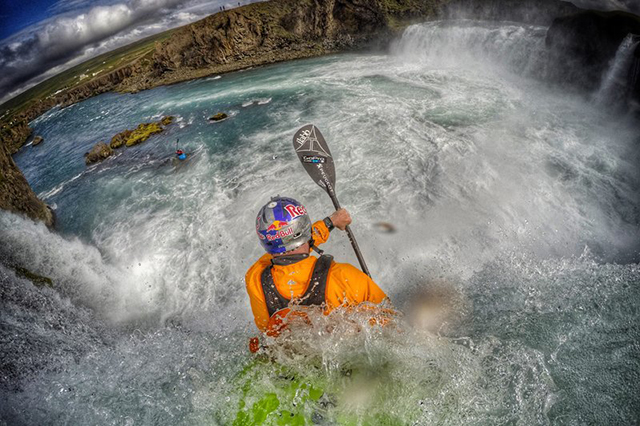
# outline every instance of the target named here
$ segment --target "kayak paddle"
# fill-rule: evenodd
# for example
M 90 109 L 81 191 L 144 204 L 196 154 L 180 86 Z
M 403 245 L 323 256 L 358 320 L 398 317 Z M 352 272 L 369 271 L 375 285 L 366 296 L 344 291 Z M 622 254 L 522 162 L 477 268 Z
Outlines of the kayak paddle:
M 294 148 L 298 157 L 308 174 L 319 186 L 325 190 L 331 199 L 336 210 L 341 209 L 335 191 L 335 169 L 333 159 L 328 146 L 323 136 L 317 127 L 313 125 L 306 125 L 297 131 L 294 136 L 293 141 Z M 347 226 L 346 231 L 363 272 L 371 276 L 360 250 L 356 240 L 349 226 Z

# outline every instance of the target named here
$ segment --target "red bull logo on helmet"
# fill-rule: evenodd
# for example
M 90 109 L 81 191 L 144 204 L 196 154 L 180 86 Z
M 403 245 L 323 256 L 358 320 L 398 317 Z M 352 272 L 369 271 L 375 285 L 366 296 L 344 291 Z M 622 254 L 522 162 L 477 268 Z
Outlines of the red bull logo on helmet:
M 294 229 L 290 228 L 280 231 L 279 231 L 272 235 L 271 234 L 267 234 L 266 236 L 268 241 L 272 241 L 277 239 L 281 239 L 292 234 Z
M 266 232 L 274 231 L 278 231 L 284 227 L 285 226 L 289 224 L 287 221 L 283 221 L 275 220 L 266 230 Z
M 292 204 L 289 204 L 285 206 L 285 210 L 289 213 L 292 219 L 307 214 L 307 212 L 304 206 L 300 205 L 301 206 L 296 206 Z

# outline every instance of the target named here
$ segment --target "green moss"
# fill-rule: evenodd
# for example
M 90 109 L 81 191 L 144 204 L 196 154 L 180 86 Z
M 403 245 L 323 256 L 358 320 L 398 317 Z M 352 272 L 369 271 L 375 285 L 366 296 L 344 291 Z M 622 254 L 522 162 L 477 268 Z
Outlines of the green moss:
M 53 282 L 50 278 L 38 275 L 32 272 L 25 268 L 19 267 L 14 267 L 14 270 L 17 276 L 28 279 L 35 285 L 39 287 L 45 286 L 49 287 L 53 287 Z
M 110 142 L 110 146 L 112 149 L 116 149 L 120 148 L 124 146 L 126 142 L 133 132 L 133 131 L 127 129 L 127 130 L 124 131 L 117 134 L 113 136 Z
M 172 123 L 173 123 L 175 117 L 173 116 L 164 116 L 160 121 L 160 123 L 164 126 L 166 126 Z
M 435 16 L 437 6 L 447 2 L 430 0 L 380 0 L 382 9 L 384 10 L 388 25 L 391 30 L 395 32 L 399 32 L 411 24 L 424 21 L 426 16 Z
M 229 117 L 228 116 L 226 113 L 220 112 L 215 114 L 208 119 L 211 121 L 220 121 L 225 119 Z
M 160 124 L 155 122 L 153 123 L 142 123 L 131 133 L 126 142 L 126 146 L 128 147 L 136 145 L 145 141 L 153 134 L 161 133 L 163 130 Z

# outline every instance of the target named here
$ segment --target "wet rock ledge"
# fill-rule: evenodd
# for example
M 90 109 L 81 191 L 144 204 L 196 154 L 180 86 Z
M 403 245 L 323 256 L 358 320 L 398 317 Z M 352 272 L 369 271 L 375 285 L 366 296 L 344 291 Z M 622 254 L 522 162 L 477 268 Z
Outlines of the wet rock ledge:
M 140 144 L 148 139 L 155 134 L 162 133 L 167 126 L 173 123 L 175 117 L 171 116 L 164 116 L 159 122 L 143 123 L 139 124 L 134 130 L 127 129 L 113 136 L 109 144 L 102 142 L 97 143 L 90 151 L 85 154 L 85 162 L 87 165 L 102 161 L 114 154 L 115 150 L 125 147 L 129 147 Z
M 16 213 L 23 214 L 35 220 L 43 221 L 47 226 L 53 226 L 54 221 L 54 217 L 52 212 L 45 203 L 39 200 L 18 168 L 4 145 L 0 145 L 0 208 Z

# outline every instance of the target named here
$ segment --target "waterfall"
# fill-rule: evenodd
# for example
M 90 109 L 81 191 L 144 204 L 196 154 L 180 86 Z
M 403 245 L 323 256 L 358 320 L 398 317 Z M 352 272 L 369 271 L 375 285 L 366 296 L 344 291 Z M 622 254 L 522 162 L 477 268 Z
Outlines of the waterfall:
M 494 23 L 481 21 L 462 20 L 458 21 L 441 21 L 414 25 L 408 28 L 392 50 L 395 55 L 407 60 L 433 64 L 436 63 L 445 68 L 470 66 L 474 69 L 478 66 L 503 67 L 517 74 L 535 77 L 543 75 L 547 61 L 545 43 L 547 27 L 513 23 Z
M 632 34 L 628 34 L 620 45 L 610 66 L 603 78 L 599 89 L 595 95 L 594 100 L 596 104 L 603 105 L 621 104 L 625 102 L 628 96 L 629 80 L 633 77 L 631 69 L 634 61 L 634 52 L 639 43 L 638 36 Z

